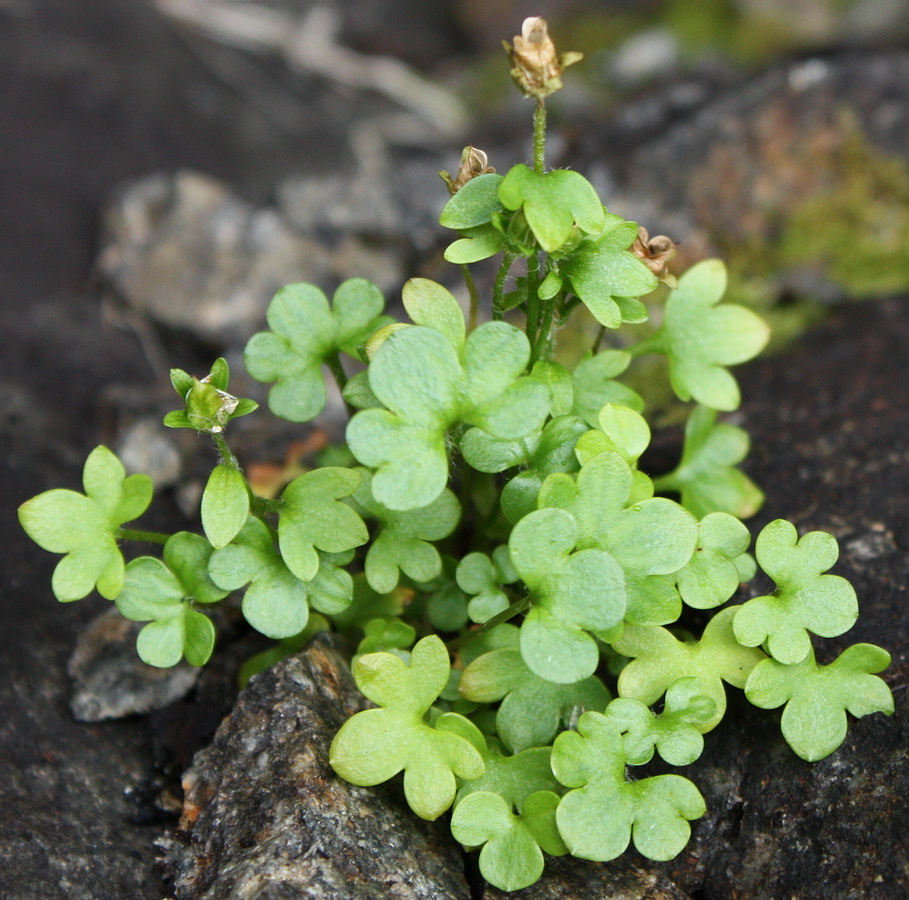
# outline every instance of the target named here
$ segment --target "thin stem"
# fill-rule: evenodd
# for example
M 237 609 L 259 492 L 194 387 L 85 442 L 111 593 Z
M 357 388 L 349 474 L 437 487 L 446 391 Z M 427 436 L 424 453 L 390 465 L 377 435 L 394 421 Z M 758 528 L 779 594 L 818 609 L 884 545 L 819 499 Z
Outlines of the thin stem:
M 348 380 L 347 376 L 342 366 L 338 352 L 334 352 L 325 357 L 324 361 L 331 372 L 343 397 L 343 392 Z M 345 398 L 344 400 L 345 406 L 348 413 L 348 418 L 352 417 L 357 411 Z
M 596 355 L 606 333 L 606 326 L 602 325 L 599 330 L 596 338 L 591 349 L 592 354 Z
M 539 284 L 539 271 L 540 263 L 539 254 L 535 253 L 528 257 L 526 286 L 527 290 L 527 325 L 526 332 L 531 348 L 535 349 L 537 342 L 540 317 L 540 300 L 538 292 Z M 533 354 L 529 363 L 532 365 L 536 358 Z
M 479 301 L 477 288 L 469 268 L 468 264 L 462 264 L 460 267 L 463 278 L 468 291 L 469 301 L 468 332 L 472 332 L 475 328 L 477 323 L 478 305 Z
M 492 302 L 492 316 L 493 320 L 499 320 L 503 319 L 504 313 L 502 305 L 504 290 L 504 286 L 512 265 L 516 257 L 515 253 L 505 250 L 503 254 L 502 262 L 496 275 L 493 287 Z
M 118 528 L 116 534 L 117 540 L 130 540 L 148 543 L 165 544 L 172 536 L 164 533 L 133 529 Z
M 541 97 L 539 97 L 534 112 L 534 172 L 539 175 L 544 174 L 545 160 L 546 114 L 545 100 Z
M 528 596 L 516 601 L 500 613 L 490 619 L 478 628 L 472 630 L 458 638 L 448 642 L 446 646 L 451 650 L 457 650 L 478 638 L 500 624 L 526 611 L 530 606 L 530 600 Z
M 239 462 L 230 449 L 221 433 L 211 433 L 212 439 L 221 457 L 223 464 L 235 469 L 240 470 Z

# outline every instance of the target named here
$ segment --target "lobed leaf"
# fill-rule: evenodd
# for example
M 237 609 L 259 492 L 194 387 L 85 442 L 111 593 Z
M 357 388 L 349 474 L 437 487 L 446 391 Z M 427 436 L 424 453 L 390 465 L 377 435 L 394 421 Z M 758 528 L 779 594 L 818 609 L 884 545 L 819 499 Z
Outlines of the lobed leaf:
M 466 666 L 459 681 L 459 691 L 466 699 L 481 703 L 501 702 L 496 714 L 496 730 L 503 743 L 515 753 L 534 747 L 544 746 L 552 740 L 561 725 L 569 725 L 582 713 L 588 710 L 602 711 L 610 700 L 609 691 L 594 674 L 574 683 L 560 684 L 540 678 L 529 669 L 520 652 L 518 630 L 503 632 L 503 639 L 507 634 L 507 642 L 480 655 Z
M 372 653 L 361 657 L 354 663 L 354 675 L 360 690 L 381 707 L 357 713 L 343 725 L 331 744 L 328 761 L 344 780 L 363 786 L 373 785 L 387 780 L 403 770 L 405 796 L 412 809 L 422 818 L 434 820 L 449 808 L 455 797 L 457 777 L 469 780 L 477 778 L 484 772 L 483 758 L 476 745 L 482 745 L 483 737 L 469 721 L 454 713 L 442 714 L 431 727 L 426 720 L 429 708 L 447 684 L 449 672 L 448 653 L 439 636 L 430 635 L 417 643 L 412 652 L 409 667 L 398 657 L 389 653 Z
M 577 172 L 566 170 L 555 170 L 539 175 L 525 165 L 520 164 L 511 169 L 500 184 L 498 190 L 499 198 L 504 207 L 510 210 L 522 209 L 528 224 L 539 244 L 547 252 L 556 251 L 568 241 L 575 226 L 589 234 L 599 233 L 605 225 L 605 212 L 593 186 Z
M 114 454 L 104 446 L 99 446 L 88 455 L 83 470 L 84 494 L 64 489 L 56 489 L 42 493 L 21 505 L 18 511 L 20 524 L 32 540 L 45 550 L 65 554 L 56 567 L 52 579 L 53 594 L 63 603 L 83 598 L 96 587 L 104 598 L 113 599 L 120 593 L 124 580 L 124 561 L 117 544 L 118 528 L 145 512 L 150 502 L 153 490 L 151 480 L 145 475 L 126 476 L 123 466 Z
M 656 337 L 656 341 L 669 360 L 670 380 L 675 393 L 682 401 L 693 399 L 711 408 L 726 411 L 736 409 L 741 401 L 737 383 L 726 367 L 754 358 L 766 345 L 769 335 L 767 325 L 748 309 L 734 304 L 717 305 L 726 289 L 726 269 L 720 260 L 705 260 L 690 268 L 679 280 L 666 305 L 663 323 Z
M 532 606 L 521 627 L 520 643 L 521 653 L 530 670 L 543 679 L 562 684 L 580 681 L 592 675 L 599 663 L 599 651 L 593 634 L 611 629 L 621 621 L 627 606 L 622 568 L 610 554 L 598 549 L 584 549 L 572 552 L 577 543 L 578 529 L 572 515 L 560 509 L 541 509 L 523 518 L 514 528 L 509 539 L 509 549 L 514 567 L 529 589 Z
M 320 565 L 318 550 L 330 553 L 340 553 L 366 543 L 369 537 L 365 524 L 357 513 L 348 505 L 338 501 L 353 494 L 363 478 L 359 471 L 335 467 L 324 467 L 297 477 L 284 489 L 279 517 L 278 535 L 281 554 L 290 571 L 304 582 L 316 578 Z
M 733 629 L 733 620 L 741 607 L 731 607 L 716 613 L 705 628 L 700 641 L 681 641 L 665 628 L 626 625 L 622 635 L 612 641 L 613 650 L 632 659 L 621 671 L 618 682 L 619 696 L 635 698 L 648 706 L 655 703 L 677 679 L 690 676 L 700 679 L 700 693 L 712 699 L 716 706 L 715 715 L 697 727 L 704 733 L 711 730 L 721 721 L 726 709 L 726 697 L 723 681 L 742 689 L 753 668 L 766 657 L 760 649 L 742 646 L 736 639 Z
M 560 265 L 559 271 L 570 283 L 575 294 L 582 300 L 596 320 L 605 327 L 615 329 L 624 322 L 641 323 L 649 317 L 643 304 L 622 302 L 622 298 L 636 298 L 651 292 L 660 284 L 655 275 L 635 256 L 627 250 L 637 237 L 637 224 L 619 220 L 598 237 L 585 239 Z
M 359 358 L 358 348 L 385 322 L 380 316 L 385 302 L 377 287 L 362 279 L 349 279 L 340 285 L 333 297 L 333 307 L 329 307 L 327 297 L 313 285 L 301 283 L 289 285 L 279 290 L 268 307 L 267 318 L 270 331 L 255 334 L 246 346 L 244 357 L 246 368 L 252 378 L 262 382 L 275 382 L 269 393 L 268 406 L 277 415 L 295 422 L 309 421 L 322 411 L 327 400 L 322 370 L 323 363 L 340 351 Z
M 662 775 L 626 782 L 623 738 L 618 727 L 605 716 L 595 712 L 587 712 L 579 720 L 576 732 L 566 731 L 557 737 L 553 747 L 552 768 L 559 781 L 571 790 L 561 799 L 556 814 L 559 832 L 572 855 L 598 861 L 608 861 L 622 854 L 632 840 L 640 853 L 649 858 L 662 861 L 669 860 L 682 851 L 690 836 L 690 821 L 704 815 L 706 806 L 697 788 L 688 780 L 676 775 Z
M 854 589 L 845 578 L 822 573 L 834 565 L 838 557 L 838 544 L 832 535 L 818 531 L 810 532 L 799 538 L 795 526 L 780 518 L 767 525 L 757 537 L 756 556 L 761 568 L 775 581 L 777 588 L 772 594 L 751 599 L 739 608 L 735 620 L 735 637 L 744 646 L 755 647 L 765 644 L 770 655 L 781 663 L 792 665 L 803 661 L 811 652 L 810 632 L 823 637 L 835 637 L 849 630 L 858 618 L 858 605 Z
M 739 518 L 747 518 L 757 512 L 764 500 L 763 492 L 736 466 L 746 458 L 750 447 L 750 438 L 745 430 L 729 424 L 716 422 L 717 411 L 704 406 L 696 406 L 686 424 L 682 456 L 678 468 L 654 481 L 658 490 L 679 491 L 682 504 L 700 519 L 716 511 L 728 513 Z
M 845 738 L 847 727 L 846 712 L 858 718 L 878 711 L 890 716 L 894 711 L 893 696 L 887 684 L 876 675 L 890 665 L 890 655 L 881 648 L 868 644 L 858 644 L 847 648 L 831 665 L 823 666 L 816 663 L 813 650 L 800 662 L 789 666 L 774 659 L 764 660 L 755 667 L 745 684 L 745 693 L 750 702 L 761 708 L 775 708 L 786 703 L 781 722 L 784 737 L 796 754 L 807 761 L 816 761 L 824 758 L 836 750 Z

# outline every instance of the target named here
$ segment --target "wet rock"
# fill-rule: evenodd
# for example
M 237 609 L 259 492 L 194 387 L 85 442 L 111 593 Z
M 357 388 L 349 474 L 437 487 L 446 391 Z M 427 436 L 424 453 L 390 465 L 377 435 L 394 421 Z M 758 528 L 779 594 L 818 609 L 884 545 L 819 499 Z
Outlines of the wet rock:
M 254 678 L 208 749 L 199 754 L 184 780 L 186 799 L 181 827 L 167 854 L 178 900 L 213 900 L 227 897 L 266 900 L 316 897 L 337 900 L 383 897 L 469 899 L 462 855 L 443 823 L 428 823 L 416 818 L 390 790 L 358 788 L 338 779 L 327 764 L 329 742 L 346 719 L 365 704 L 339 654 L 326 642 L 316 641 L 309 650 Z

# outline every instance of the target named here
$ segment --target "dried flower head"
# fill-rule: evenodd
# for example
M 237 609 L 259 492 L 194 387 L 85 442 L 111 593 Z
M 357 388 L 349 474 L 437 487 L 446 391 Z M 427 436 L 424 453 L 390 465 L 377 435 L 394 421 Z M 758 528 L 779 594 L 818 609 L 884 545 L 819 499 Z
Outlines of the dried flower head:
M 470 180 L 480 175 L 495 172 L 495 168 L 487 165 L 487 153 L 472 146 L 466 146 L 462 153 L 459 169 L 455 178 L 452 178 L 449 172 L 445 171 L 439 173 L 440 177 L 445 181 L 451 194 L 454 194 Z
M 651 238 L 646 228 L 639 226 L 638 235 L 631 247 L 631 252 L 640 259 L 653 273 L 658 279 L 671 286 L 675 287 L 676 279 L 668 270 L 668 264 L 675 254 L 675 242 L 670 238 L 664 235 L 658 235 Z
M 565 68 L 579 61 L 582 57 L 582 53 L 572 52 L 557 54 L 555 46 L 548 33 L 548 24 L 543 17 L 529 17 L 524 20 L 521 34 L 514 37 L 514 45 L 502 42 L 512 63 L 511 75 L 516 85 L 525 95 L 541 99 L 562 88 L 561 74 Z

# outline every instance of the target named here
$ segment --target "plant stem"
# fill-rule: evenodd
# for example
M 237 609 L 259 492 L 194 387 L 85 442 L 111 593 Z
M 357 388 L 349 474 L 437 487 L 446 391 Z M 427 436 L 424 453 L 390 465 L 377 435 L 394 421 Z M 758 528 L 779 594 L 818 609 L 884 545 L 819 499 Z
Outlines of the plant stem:
M 540 317 L 540 300 L 538 292 L 540 259 L 537 252 L 528 257 L 526 286 L 527 290 L 527 326 L 526 331 L 528 340 L 531 346 L 531 354 L 530 365 L 532 366 L 536 359 L 535 352 L 538 339 L 538 332 Z
M 663 352 L 663 344 L 661 335 L 655 334 L 635 344 L 630 345 L 624 348 L 631 356 L 635 358 L 650 353 L 659 353 Z
M 148 543 L 165 544 L 171 536 L 164 533 L 132 529 L 118 528 L 116 534 L 116 539 L 139 541 Z
M 602 341 L 605 336 L 606 330 L 606 326 L 602 325 L 600 328 L 591 349 L 592 354 L 596 355 L 599 349 L 600 345 Z
M 534 172 L 538 175 L 544 174 L 545 158 L 546 116 L 545 100 L 541 97 L 539 97 L 534 112 Z
M 502 308 L 502 303 L 504 291 L 504 285 L 513 263 L 516 257 L 515 253 L 506 250 L 503 253 L 503 258 L 494 282 L 492 298 L 492 316 L 493 320 L 503 320 L 504 312 Z
M 240 471 L 240 466 L 238 461 L 228 446 L 222 434 L 218 433 L 211 433 L 212 439 L 221 457 L 223 464 Z
M 331 372 L 343 397 L 343 392 L 348 380 L 341 363 L 339 354 L 337 351 L 325 357 L 324 361 Z M 344 401 L 349 419 L 358 411 L 345 399 Z
M 478 294 L 476 286 L 468 265 L 463 263 L 460 267 L 462 275 L 469 294 L 468 334 L 475 329 L 477 323 L 478 305 Z
M 472 630 L 458 638 L 447 643 L 448 650 L 457 650 L 471 642 L 500 624 L 509 620 L 515 616 L 524 612 L 530 607 L 530 600 L 528 596 L 516 601 L 500 613 L 490 619 L 478 628 Z

